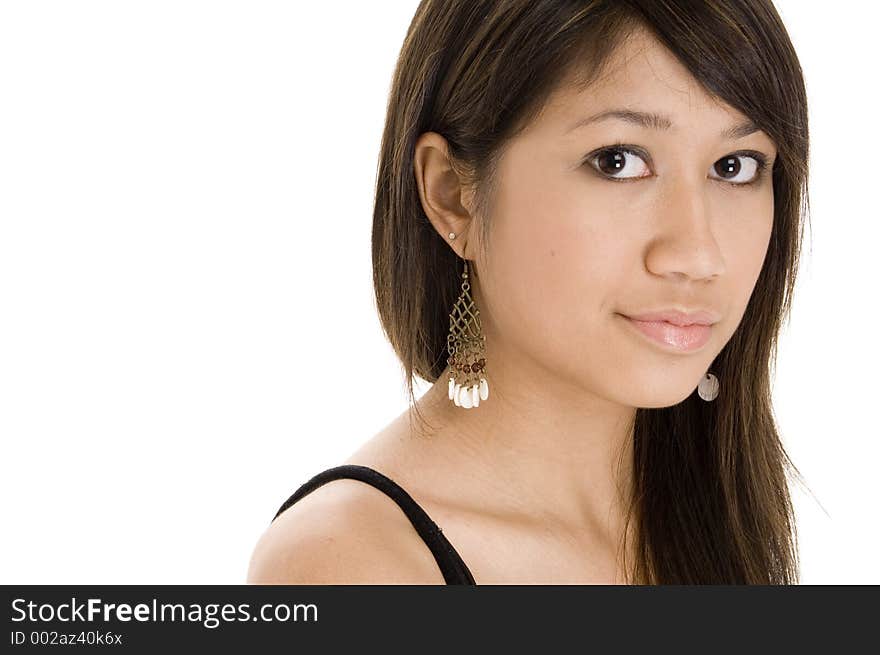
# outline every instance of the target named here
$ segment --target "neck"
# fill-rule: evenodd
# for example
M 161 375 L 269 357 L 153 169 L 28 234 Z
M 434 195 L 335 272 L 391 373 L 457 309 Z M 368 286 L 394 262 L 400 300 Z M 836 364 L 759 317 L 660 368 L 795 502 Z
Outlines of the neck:
M 490 382 L 490 397 L 472 409 L 456 407 L 448 397 L 448 370 L 418 401 L 418 410 L 438 429 L 437 435 L 452 458 L 467 458 L 469 471 L 473 470 L 487 491 L 486 502 L 500 511 L 581 533 L 597 535 L 610 546 L 617 546 L 622 538 L 623 522 L 631 487 L 632 461 L 632 422 L 636 410 L 591 395 L 582 388 L 576 388 L 525 364 L 519 359 L 515 370 L 503 365 L 511 358 L 497 358 L 487 378 Z

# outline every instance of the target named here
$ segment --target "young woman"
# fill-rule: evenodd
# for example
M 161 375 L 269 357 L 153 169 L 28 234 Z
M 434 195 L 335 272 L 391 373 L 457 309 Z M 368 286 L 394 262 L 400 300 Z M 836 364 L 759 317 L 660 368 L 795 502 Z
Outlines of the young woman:
M 789 311 L 807 205 L 808 132 L 805 87 L 796 53 L 770 0 L 504 0 L 425 0 L 420 4 L 405 39 L 393 81 L 379 163 L 372 242 L 376 299 L 384 328 L 405 369 L 413 406 L 341 464 L 310 479 L 283 505 L 253 551 L 248 582 L 289 584 L 414 583 L 788 584 L 798 581 L 796 530 L 786 474 L 797 472 L 781 444 L 772 413 L 770 365 L 781 324 Z M 417 401 L 412 394 L 413 374 L 435 384 Z

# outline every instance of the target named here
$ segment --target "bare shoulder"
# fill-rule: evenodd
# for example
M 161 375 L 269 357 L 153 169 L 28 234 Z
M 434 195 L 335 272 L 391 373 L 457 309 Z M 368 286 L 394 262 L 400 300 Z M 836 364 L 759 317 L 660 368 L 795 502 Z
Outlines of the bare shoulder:
M 443 577 L 433 556 L 401 509 L 391 498 L 366 483 L 351 479 L 339 479 L 324 484 L 302 498 L 276 518 L 259 538 L 250 560 L 246 582 L 252 584 L 444 584 Z

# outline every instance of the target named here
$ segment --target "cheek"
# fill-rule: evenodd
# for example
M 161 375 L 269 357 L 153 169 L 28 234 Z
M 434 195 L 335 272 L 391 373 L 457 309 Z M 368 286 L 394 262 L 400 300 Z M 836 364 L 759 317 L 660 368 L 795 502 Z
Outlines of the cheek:
M 723 248 L 726 265 L 726 275 L 732 297 L 737 300 L 743 311 L 748 301 L 766 258 L 773 227 L 773 195 L 766 197 L 760 196 L 753 199 L 746 199 L 736 212 L 730 212 L 718 223 L 723 226 L 720 239 Z
M 726 202 L 723 209 L 716 208 L 717 216 L 715 232 L 724 260 L 724 274 L 716 286 L 714 299 L 725 308 L 725 316 L 716 334 L 718 351 L 733 336 L 740 324 L 750 300 L 767 255 L 773 226 L 773 199 L 771 195 L 756 195 L 752 197 L 741 197 L 738 203 Z
M 491 279 L 488 287 L 494 320 L 509 347 L 531 354 L 540 361 L 559 370 L 575 365 L 573 354 L 590 344 L 601 340 L 612 312 L 620 278 L 631 273 L 622 269 L 621 262 L 637 261 L 638 253 L 631 251 L 639 241 L 620 230 L 608 229 L 606 213 L 585 202 L 586 194 L 575 194 L 556 187 L 550 178 L 518 185 L 510 184 L 499 191 L 496 201 L 489 258 Z

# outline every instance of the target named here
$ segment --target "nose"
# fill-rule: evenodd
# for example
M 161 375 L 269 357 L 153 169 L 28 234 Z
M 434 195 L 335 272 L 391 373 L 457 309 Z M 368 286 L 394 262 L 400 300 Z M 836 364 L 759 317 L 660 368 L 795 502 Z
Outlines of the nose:
M 657 276 L 685 278 L 697 281 L 715 278 L 724 273 L 723 254 L 712 228 L 711 215 L 704 190 L 696 183 L 692 184 L 685 180 L 680 179 L 660 203 L 656 223 L 656 234 L 649 244 L 645 257 L 645 264 L 648 270 Z

